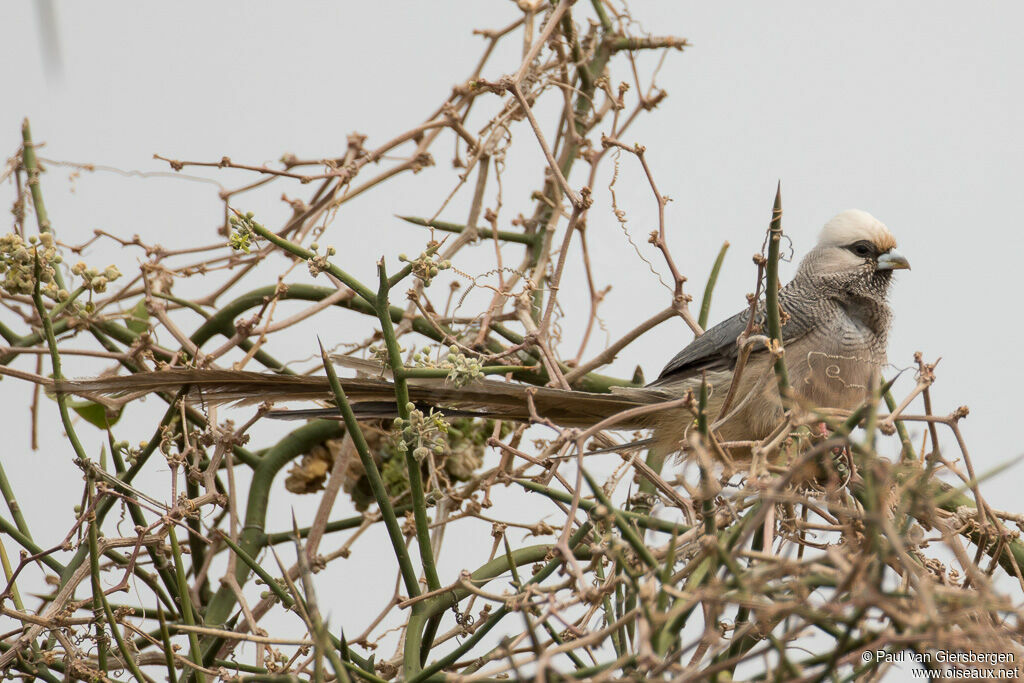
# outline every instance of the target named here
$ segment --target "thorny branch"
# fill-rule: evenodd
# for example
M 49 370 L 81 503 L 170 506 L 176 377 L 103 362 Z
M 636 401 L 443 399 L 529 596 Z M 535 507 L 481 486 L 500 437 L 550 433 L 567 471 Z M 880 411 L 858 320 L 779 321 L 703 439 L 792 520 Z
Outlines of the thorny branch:
M 601 392 L 634 382 L 596 373 L 660 323 L 679 315 L 696 336 L 703 332 L 672 250 L 687 238 L 667 231 L 667 202 L 652 166 L 661 150 L 621 142 L 633 123 L 667 96 L 653 77 L 645 88 L 636 52 L 683 50 L 686 39 L 646 35 L 620 3 L 522 0 L 520 18 L 498 29 L 478 29 L 486 44 L 472 72 L 422 122 L 373 147 L 358 132 L 319 159 L 284 155 L 278 165 L 162 158 L 172 169 L 211 173 L 225 208 L 217 244 L 160 246 L 143 234 L 128 238 L 101 231 L 67 242 L 79 226 L 52 225 L 43 199 L 44 167 L 70 163 L 39 159 L 29 126 L 1 174 L 12 181 L 13 232 L 3 238 L 0 373 L 32 393 L 31 430 L 54 425 L 57 407 L 86 484 L 72 520 L 52 540 L 18 505 L 28 492 L 0 465 L 0 564 L 2 568 L 0 669 L 29 679 L 124 678 L 295 680 L 532 680 L 562 672 L 581 680 L 714 680 L 716 676 L 808 680 L 881 676 L 891 663 L 875 654 L 969 652 L 990 660 L 1021 656 L 1022 515 L 990 508 L 960 426 L 968 410 L 933 411 L 936 366 L 918 355 L 916 385 L 900 399 L 881 395 L 850 415 L 794 404 L 783 424 L 762 441 L 722 443 L 715 430 L 744 405 L 736 393 L 749 352 L 770 342 L 753 320 L 771 263 L 760 255 L 736 372 L 717 423 L 705 416 L 706 395 L 676 397 L 632 414 L 671 409 L 695 426 L 681 445 L 684 463 L 665 476 L 656 457 L 639 458 L 644 436 L 616 431 L 625 413 L 576 429 L 561 429 L 531 408 L 531 426 L 425 413 L 402 392 L 409 378 L 432 377 L 462 386 L 487 373 L 526 383 Z M 142 408 L 136 395 L 91 400 L 39 398 L 54 376 L 176 367 L 253 368 L 293 376 L 322 371 L 319 353 L 294 349 L 319 326 L 344 332 L 330 350 L 343 368 L 394 379 L 399 420 L 314 420 L 271 438 L 257 429 L 271 405 L 233 409 L 186 401 L 187 392 L 159 393 Z M 632 180 L 651 187 L 659 217 L 650 239 L 672 280 L 670 299 L 620 325 L 600 319 L 600 305 L 616 279 L 592 266 L 587 235 L 623 217 L 599 214 L 597 172 L 609 152 L 636 156 Z M 451 192 L 406 221 L 418 228 L 395 239 L 417 246 L 399 258 L 382 240 L 379 286 L 359 281 L 336 212 L 353 199 L 432 166 L 447 142 L 454 147 Z M 282 195 L 291 217 L 270 229 L 244 210 L 253 197 L 278 183 L 296 183 L 303 197 Z M 61 262 L 107 239 L 144 261 L 124 282 L 119 269 Z M 539 186 L 530 197 L 504 196 L 512 145 L 533 155 Z M 304 529 L 278 523 L 269 498 L 317 493 L 320 503 Z M 147 420 L 149 439 L 129 444 L 121 415 Z M 521 39 L 518 63 L 491 64 L 498 43 Z M 233 190 L 215 180 L 225 168 L 252 178 Z M 350 613 L 356 595 L 378 600 L 372 615 Z M 588 352 L 593 330 L 610 328 L 606 349 Z M 576 289 L 590 296 L 583 316 L 565 303 Z M 294 560 L 270 562 L 275 545 L 294 543 Z M 735 449 L 750 449 L 759 465 L 747 468 L 730 457 Z M 187 281 L 204 285 L 192 299 L 178 295 Z M 121 170 L 74 163 L 75 173 Z M 909 429 L 921 424 L 923 442 L 915 449 Z M 378 192 L 385 222 L 394 202 Z M 630 470 L 641 485 L 624 496 Z M 577 258 L 586 282 L 569 277 Z

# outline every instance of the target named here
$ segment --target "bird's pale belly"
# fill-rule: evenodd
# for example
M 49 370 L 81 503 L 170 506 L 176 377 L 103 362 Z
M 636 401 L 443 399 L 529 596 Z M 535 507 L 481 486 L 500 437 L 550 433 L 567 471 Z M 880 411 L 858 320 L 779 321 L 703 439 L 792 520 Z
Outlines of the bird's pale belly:
M 857 407 L 865 399 L 876 376 L 885 362 L 885 357 L 879 358 L 864 354 L 847 353 L 836 351 L 808 351 L 803 357 L 795 358 L 787 354 L 788 367 L 792 387 L 801 398 L 819 407 L 851 410 Z

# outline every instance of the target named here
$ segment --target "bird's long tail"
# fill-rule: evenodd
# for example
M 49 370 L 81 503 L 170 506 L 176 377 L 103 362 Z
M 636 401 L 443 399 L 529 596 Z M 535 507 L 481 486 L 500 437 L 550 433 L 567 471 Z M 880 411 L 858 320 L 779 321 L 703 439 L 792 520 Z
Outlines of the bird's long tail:
M 434 407 L 453 416 L 471 416 L 527 422 L 534 417 L 545 418 L 564 427 L 588 427 L 617 413 L 664 400 L 662 393 L 640 390 L 611 394 L 581 392 L 486 380 L 459 388 L 441 379 L 408 379 L 410 401 L 420 406 Z M 90 397 L 108 396 L 129 398 L 153 392 L 174 392 L 187 387 L 190 401 L 220 404 L 253 404 L 302 400 L 334 400 L 326 376 L 296 376 L 224 370 L 171 369 L 123 376 L 66 381 L 54 384 L 54 390 Z M 341 380 L 344 391 L 357 416 L 365 419 L 394 417 L 396 413 L 394 384 L 382 379 L 346 378 Z M 337 414 L 334 408 L 288 411 L 273 411 L 273 416 L 300 419 Z M 639 418 L 618 423 L 617 428 L 643 428 L 646 422 Z

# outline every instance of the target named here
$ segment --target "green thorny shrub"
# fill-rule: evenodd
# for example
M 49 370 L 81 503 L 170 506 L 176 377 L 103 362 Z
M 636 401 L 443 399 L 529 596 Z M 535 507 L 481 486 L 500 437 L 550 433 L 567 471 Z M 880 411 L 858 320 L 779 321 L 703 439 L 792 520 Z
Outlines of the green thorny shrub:
M 485 377 L 598 392 L 641 382 L 598 373 L 617 356 L 632 357 L 631 343 L 666 320 L 682 320 L 696 335 L 705 327 L 725 245 L 711 268 L 698 316 L 691 315 L 689 285 L 672 260 L 653 158 L 670 153 L 622 141 L 667 95 L 654 81 L 659 58 L 689 45 L 683 38 L 648 35 L 619 2 L 509 4 L 516 22 L 480 32 L 484 57 L 420 123 L 373 148 L 360 133 L 314 160 L 287 155 L 277 165 L 171 161 L 171 169 L 255 174 L 235 190 L 224 189 L 220 247 L 160 247 L 144 235 L 116 241 L 136 270 L 118 289 L 119 267 L 68 266 L 69 245 L 82 242 L 78 215 L 54 226 L 42 198 L 47 179 L 26 121 L 21 146 L 11 160 L 14 230 L 0 239 L 2 361 L 11 416 L 31 404 L 31 421 L 5 421 L 8 449 L 0 461 L 0 564 L 6 577 L 0 599 L 0 671 L 25 680 L 319 681 L 700 680 L 856 681 L 906 675 L 911 661 L 928 662 L 949 677 L 1014 670 L 1020 657 L 1024 517 L 990 507 L 959 428 L 967 409 L 933 410 L 935 366 L 918 357 L 914 386 L 894 401 L 886 384 L 852 415 L 789 403 L 785 421 L 769 438 L 752 444 L 721 444 L 707 422 L 705 393 L 679 398 L 677 409 L 690 421 L 681 465 L 624 442 L 644 437 L 587 424 L 573 429 L 474 419 L 410 400 L 410 386 L 425 378 L 464 391 Z M 330 330 L 337 365 L 392 382 L 396 419 L 356 421 L 341 380 L 330 389 L 342 419 L 269 426 L 264 405 L 223 407 L 196 386 L 73 398 L 54 387 L 64 377 L 142 373 L 158 369 L 257 370 L 279 378 L 336 372 L 310 353 L 319 330 Z M 660 258 L 671 277 L 661 302 L 637 299 L 639 323 L 601 319 L 597 313 L 610 283 L 630 291 Z M 427 170 L 451 175 L 451 190 L 428 201 L 421 217 L 391 215 L 414 200 L 390 180 Z M 615 191 L 624 182 L 652 190 L 659 220 L 646 246 L 631 234 L 630 211 Z M 775 206 L 769 251 L 756 259 L 755 301 L 777 277 L 782 205 Z M 611 224 L 644 258 L 635 270 L 631 249 L 603 271 L 589 255 Z M 286 200 L 290 218 L 268 227 L 235 207 L 256 206 L 263 191 Z M 83 480 L 80 496 L 36 515 L 45 484 Z M 38 434 L 54 465 L 42 478 L 33 454 L 16 452 L 22 432 Z M 355 196 L 378 209 L 372 226 L 335 220 Z M 370 239 L 381 254 L 374 282 L 363 281 L 355 247 Z M 779 390 L 785 395 L 785 357 L 775 333 L 784 316 L 768 307 Z M 291 494 L 314 494 L 319 510 L 289 524 Z M 505 180 L 513 170 L 537 183 L 525 194 Z M 599 353 L 591 350 L 595 329 L 615 340 Z M 583 292 L 591 305 L 564 306 L 571 293 Z M 957 442 L 956 455 L 941 448 L 940 430 Z M 450 171 L 433 156 L 452 153 Z M 754 457 L 728 462 L 739 447 Z M 35 401 L 40 386 L 54 401 Z

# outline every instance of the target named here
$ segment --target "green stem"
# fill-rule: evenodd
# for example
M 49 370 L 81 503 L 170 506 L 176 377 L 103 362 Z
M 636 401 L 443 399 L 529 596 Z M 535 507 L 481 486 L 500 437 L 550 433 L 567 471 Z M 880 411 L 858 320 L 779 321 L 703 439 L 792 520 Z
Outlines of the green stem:
M 61 361 L 51 321 L 45 309 L 40 292 L 40 265 L 37 251 L 35 255 L 34 276 L 35 281 L 32 298 L 39 316 L 42 322 L 44 334 L 50 354 L 54 379 L 59 381 L 64 379 L 61 368 Z M 67 395 L 57 391 L 56 398 L 61 418 L 66 434 L 77 456 L 83 461 L 88 461 L 86 453 L 73 427 L 67 405 Z
M 60 683 L 61 679 L 55 678 L 41 663 L 34 661 L 30 661 L 22 657 L 18 657 L 12 662 L 10 666 L 24 672 L 29 675 L 24 680 L 33 680 L 39 678 L 50 683 Z M 0 640 L 0 653 L 7 653 L 14 645 L 14 641 Z M 63 673 L 64 667 L 62 661 L 53 661 L 46 666 L 54 670 Z M 67 681 L 66 676 L 63 680 Z
M 11 514 L 18 531 L 27 539 L 31 540 L 31 535 L 26 521 L 19 505 L 1 462 L 0 464 L 0 491 Z
M 407 441 L 404 451 L 408 473 L 418 548 L 429 591 L 436 590 L 441 586 L 437 572 L 430 540 L 429 521 L 426 510 L 426 503 L 420 464 L 414 455 L 415 444 Z M 390 314 L 390 307 L 388 299 L 389 287 L 385 264 L 383 258 L 378 263 L 379 287 L 375 301 L 384 343 L 387 349 L 389 365 L 394 372 L 394 386 L 399 417 L 406 422 L 410 419 L 410 405 L 407 380 L 402 375 L 403 362 L 393 323 Z
M 364 516 L 360 515 L 330 522 L 325 525 L 324 529 L 324 533 L 328 533 L 350 529 L 359 528 L 366 520 Z M 266 541 L 267 545 L 275 545 L 293 541 L 295 533 L 294 531 L 282 531 L 280 532 L 273 532 L 266 534 Z M 411 505 L 407 504 L 403 504 L 393 508 L 396 515 L 401 514 L 411 509 Z M 312 527 L 303 527 L 298 530 L 299 538 L 306 538 L 309 534 Z
M 178 597 L 181 602 L 180 609 L 185 624 L 191 626 L 196 624 L 195 614 L 190 594 L 180 548 L 176 536 L 173 524 L 169 524 L 167 528 L 172 553 L 174 560 L 175 569 L 178 585 Z M 190 647 L 189 658 L 199 667 L 203 666 L 202 654 L 197 634 L 189 630 L 188 637 Z M 200 683 L 205 682 L 205 675 L 197 669 L 195 673 L 196 680 Z
M 412 598 L 420 594 L 419 584 L 405 543 L 403 534 L 382 477 L 363 434 L 327 354 L 321 346 L 323 362 L 335 399 L 336 404 L 341 412 L 347 432 L 351 437 L 382 515 L 407 591 Z
M 658 569 L 658 562 L 620 510 L 616 510 L 602 488 L 584 468 L 582 474 L 600 503 L 607 508 L 613 516 L 614 522 L 625 540 L 629 543 L 640 558 L 650 569 Z
M 782 345 L 782 338 L 779 303 L 779 284 L 778 269 L 780 249 L 782 235 L 781 220 L 782 215 L 781 198 L 781 183 L 777 189 L 769 231 L 769 242 L 766 269 L 766 310 L 768 334 L 774 346 L 776 343 L 781 351 Z M 788 399 L 789 380 L 784 358 L 781 354 L 775 361 L 774 368 L 780 395 L 785 403 Z
M 631 506 L 637 510 L 643 510 L 644 513 L 649 513 L 651 509 L 651 502 L 656 500 L 656 487 L 652 481 L 645 477 L 639 482 L 638 489 L 640 493 L 645 494 L 644 502 Z M 645 459 L 646 464 L 656 475 L 660 475 L 664 465 L 667 453 L 663 452 L 664 449 L 651 448 L 647 452 Z
M 206 545 L 202 538 L 202 528 L 201 521 L 196 517 L 188 517 L 183 521 L 192 532 L 187 537 L 191 556 L 190 565 L 193 578 L 199 579 L 200 568 L 204 565 L 207 549 Z M 196 585 L 196 593 L 199 604 L 207 604 L 212 594 L 207 577 L 203 576 L 201 582 Z M 186 495 L 193 500 L 199 497 L 200 493 L 198 482 L 186 476 Z M 181 429 L 187 428 L 179 425 Z
M 444 368 L 416 368 L 400 367 L 396 370 L 393 370 L 395 376 L 401 375 L 402 379 L 415 378 L 446 378 L 451 374 L 451 370 Z M 501 375 L 518 372 L 528 368 L 521 366 L 486 366 L 479 369 L 483 375 Z
M 306 261 L 318 257 L 317 253 L 309 250 L 295 243 L 281 237 L 254 221 L 250 221 L 250 225 L 255 232 L 280 248 Z M 375 296 L 371 290 L 349 274 L 332 264 L 328 264 L 326 270 L 372 305 L 375 300 Z
M 201 316 L 204 320 L 208 320 L 212 316 L 199 305 L 191 301 L 165 293 L 153 291 L 150 296 L 173 302 L 184 308 L 191 310 Z
M 335 421 L 316 420 L 295 430 L 276 443 L 261 459 L 254 470 L 247 501 L 245 523 L 239 538 L 239 546 L 251 556 L 255 556 L 266 543 L 265 526 L 270 493 L 276 475 L 289 461 L 306 452 L 315 445 L 344 434 L 344 428 Z M 228 585 L 222 585 L 211 600 L 205 612 L 205 625 L 220 628 L 226 621 L 236 601 L 235 594 Z M 244 585 L 249 575 L 249 568 L 243 564 L 236 567 L 236 579 L 240 585 Z
M 68 298 L 60 302 L 51 309 L 49 313 L 51 319 L 55 319 L 65 308 L 76 300 L 86 289 L 85 285 L 81 285 L 74 290 L 74 291 L 70 293 Z
M 159 577 L 170 594 L 176 594 L 176 580 L 168 565 L 165 555 L 157 551 L 155 546 L 146 544 L 146 550 Z M 142 579 L 173 614 L 177 612 L 177 608 L 168 596 L 152 576 L 145 572 L 136 563 L 132 571 Z M 148 525 L 140 507 L 133 499 L 133 492 L 125 488 L 123 501 L 127 508 L 135 526 L 144 528 Z M 121 566 L 129 566 L 128 559 L 112 550 L 108 550 L 105 555 Z M 118 452 L 112 448 L 112 456 L 121 476 L 124 472 L 124 464 Z M 119 488 L 116 484 L 112 484 L 115 488 Z
M 758 643 L 758 638 L 748 633 L 740 637 L 739 635 L 749 622 L 750 608 L 746 605 L 741 605 L 734 620 L 733 640 L 727 652 L 723 654 L 722 660 L 736 656 L 748 651 Z M 730 557 L 728 553 L 722 552 L 723 559 L 738 582 L 742 583 L 743 572 L 738 566 L 734 558 Z M 763 525 L 755 531 L 751 543 L 751 548 L 754 552 L 763 550 L 764 536 Z M 735 665 L 729 669 L 729 673 L 734 675 Z
M 9 344 L 16 347 L 22 343 L 22 338 L 10 328 L 1 321 L 0 322 L 0 336 Z
M 94 519 L 88 523 L 88 539 L 90 566 L 90 582 L 92 593 L 92 604 L 96 633 L 96 640 L 98 664 L 101 671 L 107 671 L 107 648 L 108 640 L 104 626 L 106 611 L 104 607 L 105 602 L 100 577 L 98 538 L 96 520 Z M 92 511 L 94 498 L 94 485 L 91 477 L 87 477 L 87 499 L 90 509 L 82 514 L 88 514 Z
M 295 605 L 295 601 L 289 592 L 285 590 L 273 576 L 263 568 L 261 564 L 241 547 L 225 535 L 221 535 L 221 539 L 236 555 L 244 564 L 248 566 L 276 597 L 283 603 L 285 607 L 290 609 Z
M 404 453 L 411 497 L 417 545 L 428 589 L 432 591 L 441 588 L 435 564 L 430 538 L 429 524 L 420 463 L 414 455 L 416 444 L 406 439 Z M 399 418 L 409 424 L 412 405 L 409 400 L 408 383 L 402 371 L 404 367 L 390 311 L 388 296 L 390 285 L 384 261 L 382 257 L 378 264 L 379 288 L 374 302 L 388 356 L 388 364 L 394 372 L 394 388 Z M 423 634 L 427 619 L 423 603 L 417 603 L 413 608 L 405 632 L 403 675 L 407 681 L 415 676 L 421 669 Z M 338 399 L 346 400 L 325 352 L 321 348 L 324 358 L 324 364 L 332 378 L 332 386 Z M 402 570 L 411 596 L 419 595 L 418 586 L 408 587 L 410 577 Z M 346 415 L 346 425 L 350 418 Z
M 102 604 L 109 626 L 110 630 L 113 635 L 126 667 L 131 671 L 136 680 L 141 682 L 147 680 L 139 668 L 126 641 L 117 625 L 113 611 L 108 601 L 101 591 L 100 596 Z M 106 671 L 105 665 L 100 663 L 100 670 Z
M 610 633 L 612 647 L 617 657 L 621 657 L 625 652 L 625 633 L 623 629 L 616 629 Z M 602 592 L 602 609 L 604 613 L 605 623 L 610 624 L 616 622 L 616 616 L 613 609 L 610 596 L 608 592 Z M 605 582 L 606 578 L 602 561 L 595 562 L 595 573 L 602 586 Z M 618 597 L 618 585 L 616 585 L 616 594 Z
M 430 227 L 451 233 L 461 233 L 465 230 L 465 226 L 463 225 L 437 220 L 432 221 L 422 218 L 411 216 L 404 216 L 398 215 L 397 218 L 412 224 L 426 227 Z M 508 231 L 499 230 L 497 233 L 497 238 L 503 241 L 520 243 L 529 245 L 533 243 L 533 237 L 525 234 Z M 485 238 L 489 236 L 493 237 L 494 231 L 480 230 L 481 237 Z
M 914 448 L 904 422 L 896 419 L 895 425 L 901 444 L 901 456 L 906 461 L 912 461 L 916 459 Z M 897 408 L 897 404 L 890 391 L 886 390 L 883 395 L 887 408 L 891 413 Z M 890 386 L 892 384 L 886 383 Z
M 607 506 L 615 515 L 620 515 L 642 527 L 671 534 L 681 534 L 686 532 L 689 527 L 635 512 Z M 573 495 L 553 489 L 529 480 L 521 479 L 511 479 L 516 483 L 528 489 L 560 502 L 571 504 Z M 579 500 L 579 507 L 587 512 L 591 512 L 598 506 L 598 502 L 583 499 Z
M 664 624 L 653 638 L 655 651 L 661 655 L 666 654 L 679 633 L 685 625 L 695 605 L 687 607 L 688 597 L 677 597 L 673 602 L 672 608 L 666 614 L 667 618 Z M 757 517 L 761 504 L 754 504 L 740 521 L 720 533 L 717 543 L 727 551 L 731 550 L 748 523 Z M 694 591 L 701 586 L 716 566 L 716 557 L 708 554 L 688 576 L 683 587 L 684 594 L 691 597 Z
M 704 291 L 698 320 L 698 324 L 702 328 L 706 330 L 709 316 L 713 292 L 727 251 L 729 247 L 729 242 L 725 241 L 721 247 L 708 278 Z
M 503 605 L 490 616 L 487 621 L 480 625 L 472 635 L 446 656 L 423 669 L 407 683 L 421 683 L 453 663 L 469 651 L 505 616 L 510 613 L 509 607 Z M 445 610 L 470 593 L 467 589 L 458 588 L 430 600 L 428 613 Z M 552 546 L 536 546 L 514 551 L 515 561 L 519 566 L 545 558 Z M 525 585 L 538 584 L 550 576 L 562 563 L 562 557 L 557 557 L 548 561 Z M 474 583 L 484 580 L 488 570 L 503 573 L 507 565 L 505 558 L 499 558 L 485 565 L 471 575 Z M 591 523 L 585 522 L 569 539 L 569 547 L 575 549 L 591 530 Z M 538 559 L 532 559 L 530 553 L 543 552 Z
M 27 175 L 27 179 L 37 220 L 39 232 L 53 232 L 41 190 L 40 181 L 40 171 L 31 132 L 29 120 L 27 118 L 23 120 L 22 131 L 23 142 L 22 149 L 22 163 Z M 59 268 L 54 268 L 54 280 L 60 289 L 65 289 L 62 273 Z
M 613 30 L 613 25 L 603 5 L 602 0 L 591 0 L 591 4 L 603 29 L 606 33 Z
M 168 674 L 168 683 L 177 683 L 177 678 L 174 657 L 174 651 L 164 614 L 162 609 L 158 606 L 158 616 L 160 627 L 160 631 Z
M 20 545 L 33 555 L 39 555 L 44 552 L 32 539 L 26 536 L 13 524 L 0 516 L 0 531 L 9 536 Z M 38 561 L 44 564 L 56 573 L 61 574 L 65 571 L 65 566 L 52 557 L 52 555 L 42 555 Z M 87 547 L 82 549 L 87 551 Z
M 9 584 L 9 595 L 16 609 L 20 611 L 24 611 L 24 604 L 14 579 L 13 569 L 10 563 L 10 560 L 2 539 L 0 537 L 0 566 L 2 566 L 4 578 Z
M 419 668 L 425 665 L 441 622 L 443 614 L 439 613 L 428 618 L 422 636 L 420 650 L 420 659 Z
M 389 290 L 396 286 L 413 272 L 414 268 L 414 262 L 409 262 L 394 275 L 389 278 L 387 286 Z M 427 257 L 432 257 L 436 252 L 440 245 L 438 244 L 433 244 L 422 254 Z
M 703 498 L 702 503 L 702 512 L 705 534 L 710 535 L 714 534 L 716 527 L 713 495 L 706 493 L 711 490 L 709 479 L 710 475 L 702 460 L 698 460 L 699 464 L 701 489 Z M 709 394 L 706 378 L 702 373 L 702 380 L 699 393 L 697 423 L 698 431 L 702 438 L 705 448 L 709 447 L 713 437 L 710 433 L 706 411 Z

